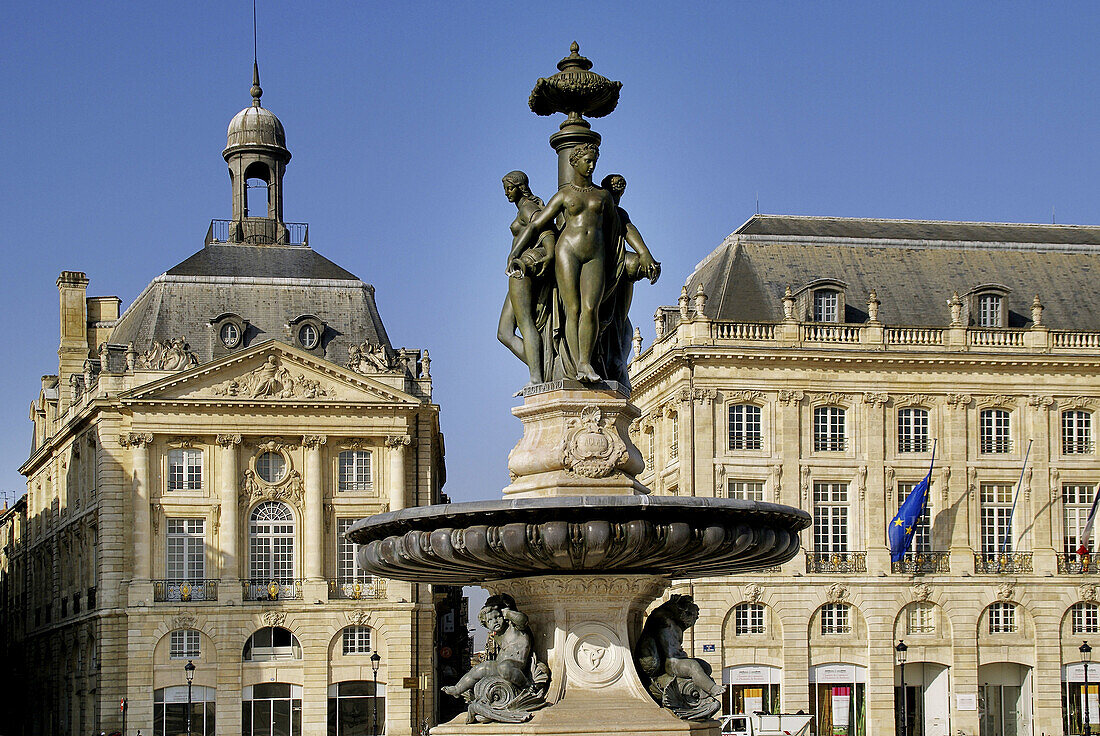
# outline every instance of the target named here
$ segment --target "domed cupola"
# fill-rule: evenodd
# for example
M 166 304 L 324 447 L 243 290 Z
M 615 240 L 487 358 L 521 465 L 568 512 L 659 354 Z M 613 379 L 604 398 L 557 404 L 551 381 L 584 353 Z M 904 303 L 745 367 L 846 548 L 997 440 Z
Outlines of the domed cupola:
M 229 236 L 230 242 L 246 242 L 254 244 L 285 243 L 289 240 L 283 217 L 282 179 L 291 154 L 286 145 L 285 132 L 281 121 L 261 104 L 262 89 L 259 84 L 258 65 L 254 63 L 253 84 L 251 88 L 252 104 L 235 115 L 229 125 L 227 133 L 227 146 L 222 154 L 228 165 L 233 193 L 233 216 Z M 266 206 L 262 202 L 249 203 L 249 180 L 264 182 L 264 186 L 254 187 L 261 191 L 266 188 Z

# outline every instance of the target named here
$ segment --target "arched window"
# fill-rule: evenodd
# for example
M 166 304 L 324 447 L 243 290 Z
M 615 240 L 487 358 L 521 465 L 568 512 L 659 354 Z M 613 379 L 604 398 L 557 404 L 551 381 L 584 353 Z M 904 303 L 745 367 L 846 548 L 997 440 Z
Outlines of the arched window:
M 728 422 L 729 450 L 759 450 L 762 446 L 762 412 L 760 407 L 747 404 L 729 406 Z
M 906 408 L 898 411 L 898 452 L 928 452 L 930 448 L 929 437 L 929 414 L 927 410 L 919 408 Z
M 846 447 L 846 430 L 845 409 L 833 405 L 814 408 L 813 435 L 814 452 L 829 451 L 844 451 Z
M 302 659 L 302 649 L 299 641 L 291 631 L 283 627 L 273 626 L 259 629 L 251 635 L 243 648 L 243 661 L 256 662 L 296 659 Z
M 989 409 L 981 411 L 979 418 L 980 448 L 980 453 L 1007 453 L 1011 451 L 1010 423 L 1010 415 L 1008 411 L 1003 409 Z
M 285 504 L 277 502 L 264 502 L 257 506 L 251 514 L 249 530 L 249 574 L 251 585 L 263 588 L 271 581 L 283 586 L 292 585 L 294 580 L 295 524 L 292 512 Z
M 1086 454 L 1092 452 L 1091 431 L 1091 413 L 1083 410 L 1072 410 L 1062 412 L 1062 454 Z

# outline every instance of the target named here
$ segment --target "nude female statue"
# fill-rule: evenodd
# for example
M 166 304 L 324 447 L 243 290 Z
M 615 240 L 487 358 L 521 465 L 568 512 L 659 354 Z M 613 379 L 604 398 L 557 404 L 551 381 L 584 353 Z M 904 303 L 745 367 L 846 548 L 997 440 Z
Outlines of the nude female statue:
M 517 206 L 517 214 L 510 227 L 514 240 L 513 248 L 509 254 L 506 269 L 509 276 L 509 292 L 502 309 L 498 329 L 498 340 L 529 366 L 531 386 L 544 381 L 542 366 L 543 358 L 541 340 L 536 324 L 535 315 L 539 288 L 535 281 L 544 275 L 553 256 L 555 230 L 552 223 L 540 231 L 537 244 L 530 247 L 516 247 L 515 239 L 530 223 L 543 207 L 543 202 L 531 192 L 527 175 L 521 171 L 512 171 L 503 177 L 502 181 L 506 198 Z
M 607 251 L 605 232 L 608 218 L 617 218 L 617 211 L 611 193 L 592 183 L 592 176 L 599 153 L 598 147 L 590 142 L 575 146 L 568 159 L 573 171 L 572 180 L 555 193 L 547 204 L 514 239 L 513 252 L 521 252 L 534 240 L 536 235 L 551 226 L 558 214 L 564 215 L 564 226 L 557 238 L 554 250 L 555 280 L 565 314 L 565 338 L 569 351 L 576 361 L 576 379 L 587 382 L 596 382 L 602 379 L 592 364 L 594 350 L 599 333 L 599 309 L 605 295 Z

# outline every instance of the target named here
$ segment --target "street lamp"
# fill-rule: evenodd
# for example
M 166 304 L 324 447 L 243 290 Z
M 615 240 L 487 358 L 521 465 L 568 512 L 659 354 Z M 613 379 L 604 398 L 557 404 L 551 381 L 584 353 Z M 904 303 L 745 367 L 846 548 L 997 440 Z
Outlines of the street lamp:
M 1078 648 L 1084 665 L 1084 702 L 1083 733 L 1087 735 L 1091 733 L 1089 717 L 1089 687 L 1088 668 L 1091 657 L 1092 648 L 1088 645 L 1087 641 L 1083 641 L 1082 645 Z
M 900 639 L 898 643 L 895 647 L 896 662 L 900 667 L 902 699 L 901 697 L 901 736 L 906 736 L 907 722 L 907 694 L 905 678 L 905 666 L 908 646 Z
M 192 685 L 194 674 L 196 667 L 190 659 L 184 667 L 187 681 L 188 693 L 186 721 L 187 727 L 187 736 L 191 736 L 192 732 Z
M 381 659 L 380 655 L 375 650 L 370 657 L 371 666 L 373 671 L 374 687 L 373 694 L 374 698 L 372 711 L 373 719 L 372 735 L 377 735 L 378 731 L 378 692 L 377 688 L 378 682 L 378 675 Z

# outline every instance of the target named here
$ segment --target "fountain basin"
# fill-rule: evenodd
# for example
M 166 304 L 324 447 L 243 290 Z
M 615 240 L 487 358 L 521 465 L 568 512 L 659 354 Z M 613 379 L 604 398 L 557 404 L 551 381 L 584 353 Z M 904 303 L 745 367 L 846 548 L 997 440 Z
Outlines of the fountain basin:
M 565 574 L 649 574 L 681 579 L 747 572 L 783 564 L 799 551 L 798 532 L 812 524 L 808 512 L 783 505 L 737 499 L 660 497 L 615 495 L 530 498 L 417 507 L 376 515 L 355 523 L 347 536 L 359 545 L 359 563 L 364 570 L 383 577 L 421 583 L 476 585 L 491 581 Z

